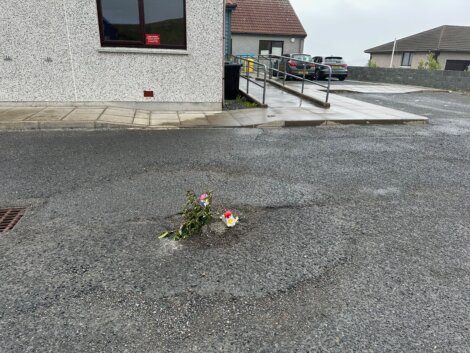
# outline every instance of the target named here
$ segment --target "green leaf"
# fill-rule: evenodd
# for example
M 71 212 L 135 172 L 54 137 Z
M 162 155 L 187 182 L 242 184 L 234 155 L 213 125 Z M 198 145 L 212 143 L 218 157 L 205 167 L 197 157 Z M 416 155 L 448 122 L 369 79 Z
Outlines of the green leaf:
M 159 239 L 162 239 L 167 237 L 172 233 L 167 231 L 165 232 L 163 232 L 159 237 Z

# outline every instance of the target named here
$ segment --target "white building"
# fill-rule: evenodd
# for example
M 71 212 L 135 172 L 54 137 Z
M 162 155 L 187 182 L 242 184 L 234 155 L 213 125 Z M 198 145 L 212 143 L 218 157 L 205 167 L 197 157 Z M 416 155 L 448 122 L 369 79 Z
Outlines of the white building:
M 223 98 L 223 42 L 224 0 L 21 0 L 2 0 L 0 7 L 0 102 L 47 104 L 88 104 L 105 103 L 113 105 L 143 107 L 153 109 L 220 109 Z

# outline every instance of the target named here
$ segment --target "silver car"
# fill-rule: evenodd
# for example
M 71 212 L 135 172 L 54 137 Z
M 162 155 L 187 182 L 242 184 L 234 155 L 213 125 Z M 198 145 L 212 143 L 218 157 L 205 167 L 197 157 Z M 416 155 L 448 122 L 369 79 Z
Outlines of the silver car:
M 332 70 L 332 77 L 343 81 L 347 78 L 348 74 L 348 66 L 345 62 L 342 57 L 335 56 L 323 57 L 317 56 L 313 58 L 313 62 L 316 63 L 331 66 Z M 329 77 L 329 72 L 328 68 L 324 67 L 317 67 L 314 75 L 316 80 L 323 80 Z

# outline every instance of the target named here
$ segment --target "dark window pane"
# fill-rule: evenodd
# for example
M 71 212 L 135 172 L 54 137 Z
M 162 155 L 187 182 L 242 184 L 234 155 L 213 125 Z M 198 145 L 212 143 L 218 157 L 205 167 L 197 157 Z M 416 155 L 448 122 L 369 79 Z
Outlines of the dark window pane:
M 160 45 L 175 46 L 185 47 L 186 28 L 184 0 L 144 0 L 145 28 L 145 35 L 158 35 Z
M 142 41 L 142 36 L 140 28 L 139 11 L 138 0 L 101 0 L 103 20 L 104 40 Z
M 411 66 L 412 56 L 413 55 L 409 52 L 404 52 L 402 58 L 402 66 Z
M 270 54 L 270 49 L 271 43 L 270 41 L 260 40 L 259 45 L 259 53 L 263 55 Z

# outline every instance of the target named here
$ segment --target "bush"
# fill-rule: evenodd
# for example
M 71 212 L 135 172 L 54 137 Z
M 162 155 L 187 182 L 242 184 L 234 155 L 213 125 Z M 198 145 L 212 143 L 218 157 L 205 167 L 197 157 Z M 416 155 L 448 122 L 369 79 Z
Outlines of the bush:
M 368 67 L 371 68 L 378 68 L 378 66 L 376 62 L 371 59 L 371 60 L 368 61 Z
M 418 67 L 419 70 L 428 70 L 433 71 L 442 69 L 441 65 L 434 55 L 433 53 L 428 53 L 426 61 L 422 60 L 419 62 Z
M 173 235 L 174 240 L 179 240 L 186 239 L 194 235 L 197 235 L 201 233 L 204 226 L 209 224 L 212 220 L 211 205 L 212 207 L 212 193 L 208 192 L 198 197 L 196 195 L 193 191 L 187 191 L 187 201 L 182 213 L 183 217 L 183 221 L 178 230 L 168 231 L 163 232 L 158 238 L 165 238 Z

